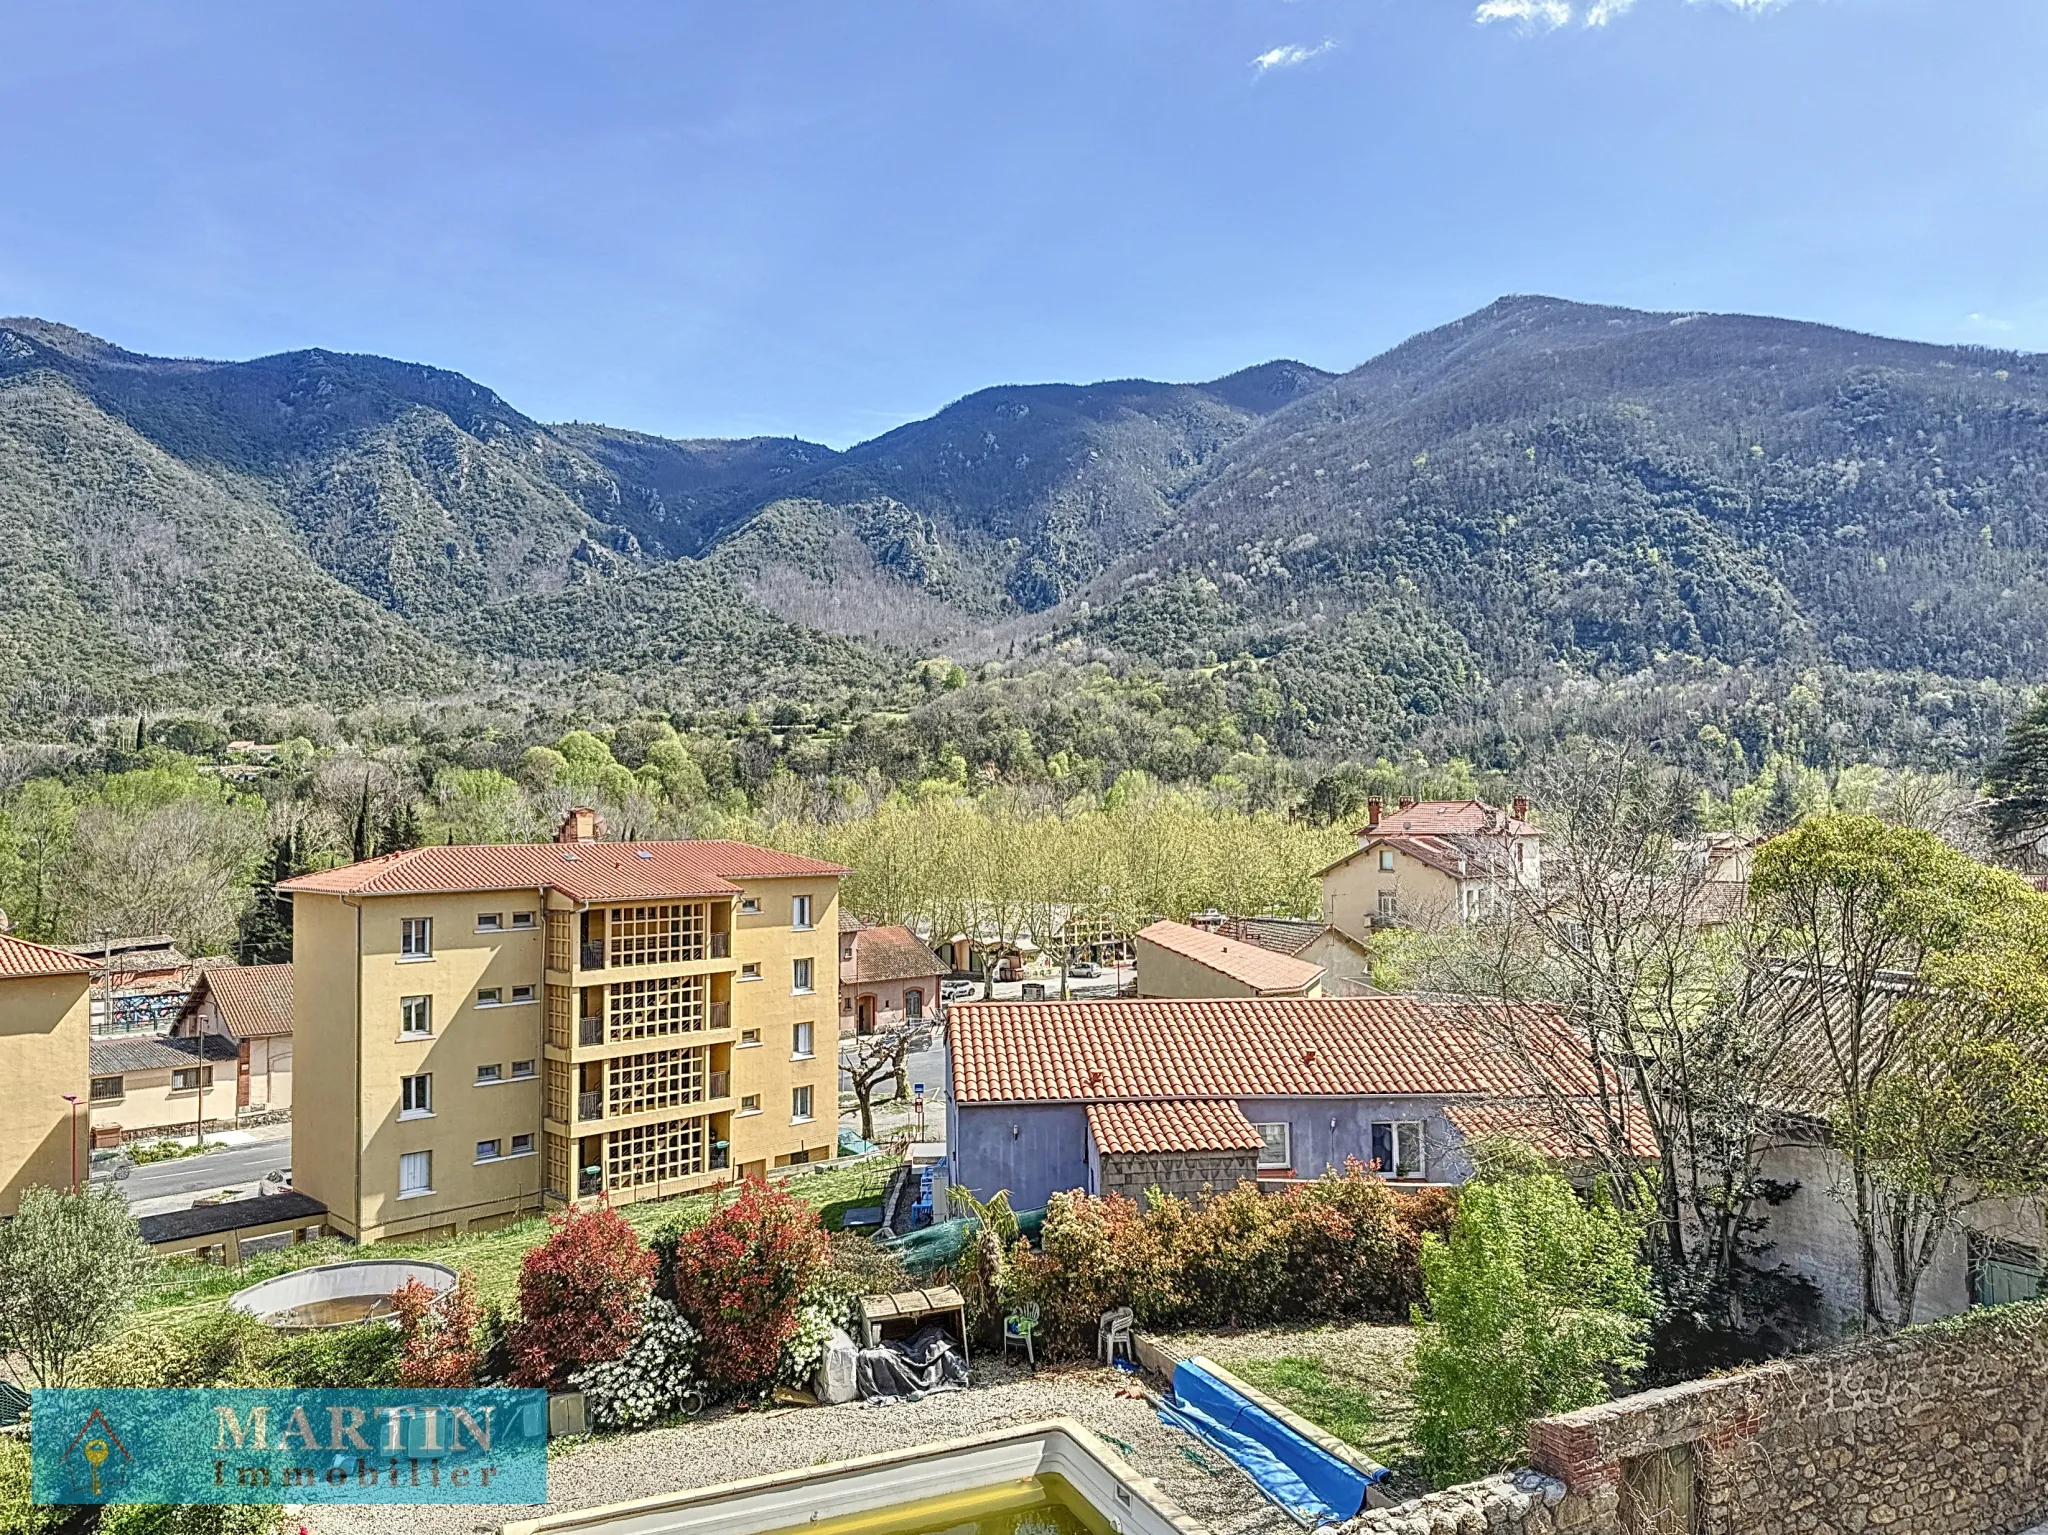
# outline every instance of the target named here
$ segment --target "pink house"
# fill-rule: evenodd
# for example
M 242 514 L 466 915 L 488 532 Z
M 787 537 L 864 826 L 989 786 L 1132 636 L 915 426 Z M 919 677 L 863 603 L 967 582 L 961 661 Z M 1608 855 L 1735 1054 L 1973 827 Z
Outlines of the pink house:
M 840 1033 L 867 1034 L 937 1017 L 939 988 L 947 967 L 908 928 L 901 926 L 867 926 L 842 912 L 840 923 Z

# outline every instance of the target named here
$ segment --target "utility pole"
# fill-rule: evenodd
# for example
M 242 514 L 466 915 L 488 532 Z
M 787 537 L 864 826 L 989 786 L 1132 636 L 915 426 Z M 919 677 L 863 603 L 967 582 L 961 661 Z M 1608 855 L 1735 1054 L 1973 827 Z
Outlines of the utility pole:
M 67 1093 L 61 1095 L 70 1106 L 71 1176 L 71 1191 L 75 1196 L 79 1191 L 78 1164 L 78 1132 L 77 1113 L 80 1101 L 77 1095 Z

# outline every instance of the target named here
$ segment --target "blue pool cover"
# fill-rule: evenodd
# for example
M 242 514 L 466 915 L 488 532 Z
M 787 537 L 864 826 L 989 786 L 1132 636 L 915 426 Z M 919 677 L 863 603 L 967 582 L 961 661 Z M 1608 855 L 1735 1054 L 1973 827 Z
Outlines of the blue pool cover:
M 1173 1372 L 1173 1396 L 1160 1404 L 1161 1419 L 1203 1440 L 1236 1464 L 1270 1498 L 1305 1526 L 1346 1521 L 1362 1511 L 1368 1486 L 1386 1480 L 1390 1473 L 1378 1466 L 1368 1473 L 1327 1451 L 1193 1361 L 1181 1361 Z

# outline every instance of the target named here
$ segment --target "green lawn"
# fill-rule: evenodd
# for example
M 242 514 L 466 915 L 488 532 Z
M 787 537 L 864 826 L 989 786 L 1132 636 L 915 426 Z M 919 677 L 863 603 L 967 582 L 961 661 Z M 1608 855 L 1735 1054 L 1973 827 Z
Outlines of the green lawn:
M 416 1257 L 472 1273 L 481 1301 L 510 1306 L 516 1296 L 519 1267 L 524 1253 L 546 1237 L 548 1222 L 539 1216 L 499 1230 L 427 1244 L 381 1243 L 362 1249 L 337 1241 L 323 1241 L 256 1255 L 235 1269 L 186 1261 L 161 1264 L 141 1302 L 138 1319 L 157 1324 L 182 1312 L 196 1312 L 220 1305 L 230 1294 L 259 1280 L 305 1266 L 363 1256 L 399 1258 Z M 781 1187 L 819 1208 L 872 1200 L 888 1172 L 879 1160 L 794 1175 Z M 644 1236 L 681 1213 L 708 1209 L 717 1195 L 709 1193 L 619 1207 L 621 1215 Z

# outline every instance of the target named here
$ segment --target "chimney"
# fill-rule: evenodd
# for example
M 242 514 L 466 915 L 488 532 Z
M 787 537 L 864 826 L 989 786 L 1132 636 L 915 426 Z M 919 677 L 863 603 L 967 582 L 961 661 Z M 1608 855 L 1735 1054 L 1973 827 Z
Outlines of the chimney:
M 1400 812 L 1405 812 L 1413 808 L 1418 802 L 1413 798 L 1402 798 L 1398 803 L 1398 808 Z
M 1383 811 L 1383 800 L 1376 798 L 1368 799 L 1367 808 L 1367 826 L 1369 830 L 1377 827 L 1382 819 Z
M 589 842 L 597 840 L 601 829 L 595 809 L 584 807 L 576 807 L 571 809 L 560 826 L 555 840 L 562 843 Z
M 1512 802 L 1512 814 L 1518 820 L 1526 820 L 1529 812 L 1529 800 L 1523 796 L 1516 796 Z

